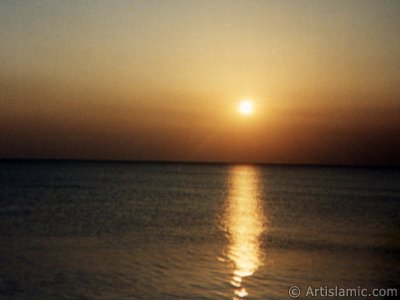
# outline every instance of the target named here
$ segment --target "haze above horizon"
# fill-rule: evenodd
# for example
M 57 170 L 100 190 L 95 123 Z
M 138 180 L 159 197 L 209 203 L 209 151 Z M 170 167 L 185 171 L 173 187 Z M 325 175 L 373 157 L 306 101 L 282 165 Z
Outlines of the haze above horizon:
M 352 165 L 400 165 L 400 2 L 394 1 L 131 1 L 61 2 L 44 0 L 32 2 L 1 1 L 0 6 L 0 69 L 0 158 L 188 161 Z M 251 112 L 238 113 L 238 104 L 251 99 Z

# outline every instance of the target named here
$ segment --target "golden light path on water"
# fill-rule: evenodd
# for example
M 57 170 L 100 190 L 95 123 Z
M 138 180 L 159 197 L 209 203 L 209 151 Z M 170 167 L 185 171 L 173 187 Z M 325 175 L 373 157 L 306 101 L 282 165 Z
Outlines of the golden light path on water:
M 230 186 L 224 221 L 225 228 L 228 234 L 229 242 L 227 251 L 227 255 L 233 266 L 232 277 L 230 282 L 234 289 L 234 294 L 233 299 L 239 299 L 247 296 L 252 292 L 246 289 L 244 279 L 253 275 L 262 263 L 262 255 L 260 238 L 265 229 L 265 221 L 262 204 L 260 200 L 260 188 L 258 171 L 256 167 L 250 166 L 237 166 L 232 169 L 229 180 Z

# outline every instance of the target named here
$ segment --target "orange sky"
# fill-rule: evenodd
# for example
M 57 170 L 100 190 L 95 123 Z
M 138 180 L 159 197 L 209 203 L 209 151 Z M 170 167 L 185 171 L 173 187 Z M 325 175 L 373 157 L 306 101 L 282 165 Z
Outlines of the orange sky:
M 122 1 L 64 2 L 45 1 L 25 2 L 1 1 L 0 6 L 0 69 L 0 158 L 53 158 L 204 161 L 227 162 L 361 164 L 399 165 L 400 139 L 400 6 L 397 1 Z M 254 114 L 244 117 L 237 112 L 238 101 L 245 98 L 254 99 Z

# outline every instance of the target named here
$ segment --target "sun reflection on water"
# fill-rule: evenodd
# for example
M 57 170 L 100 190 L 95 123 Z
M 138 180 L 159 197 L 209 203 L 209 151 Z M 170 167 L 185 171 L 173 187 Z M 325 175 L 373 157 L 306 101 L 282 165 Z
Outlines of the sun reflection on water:
M 264 223 L 265 223 L 262 206 L 260 202 L 259 177 L 256 167 L 250 166 L 240 166 L 232 168 L 230 176 L 230 188 L 226 208 L 224 222 L 224 226 L 228 234 L 229 242 L 227 252 L 227 256 L 233 267 L 232 276 L 230 283 L 234 289 L 234 295 L 233 299 L 238 299 L 243 298 L 249 295 L 249 291 L 246 289 L 244 279 L 252 275 L 259 268 L 262 263 L 262 256 L 260 240 L 261 236 L 264 231 Z

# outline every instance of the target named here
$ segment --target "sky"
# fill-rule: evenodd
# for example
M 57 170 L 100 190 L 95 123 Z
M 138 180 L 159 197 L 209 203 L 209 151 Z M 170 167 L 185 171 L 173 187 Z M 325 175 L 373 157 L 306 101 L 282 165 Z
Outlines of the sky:
M 0 7 L 0 158 L 85 159 L 268 163 L 366 165 L 400 165 L 400 1 L 236 1 L 147 0 L 143 1 L 20 1 L 2 0 Z M 246 117 L 238 112 L 238 103 L 244 99 L 252 99 L 254 112 Z

